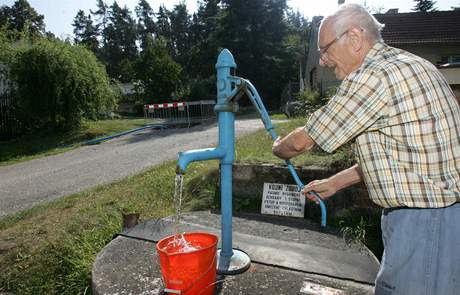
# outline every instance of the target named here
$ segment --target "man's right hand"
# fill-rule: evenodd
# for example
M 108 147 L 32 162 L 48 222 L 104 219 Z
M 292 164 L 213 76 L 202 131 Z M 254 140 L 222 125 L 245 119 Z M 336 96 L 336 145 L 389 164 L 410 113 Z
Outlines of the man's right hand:
M 361 182 L 363 179 L 361 169 L 356 163 L 355 165 L 336 174 L 326 179 L 319 180 L 315 180 L 309 183 L 303 188 L 302 193 L 309 199 L 318 203 L 319 203 L 317 199 L 312 195 L 309 195 L 308 192 L 315 191 L 322 199 L 326 199 L 334 195 L 338 191 L 342 189 L 350 186 L 357 183 Z
M 309 200 L 314 201 L 318 204 L 319 202 L 315 196 L 307 193 L 314 190 L 323 200 L 328 198 L 334 195 L 338 190 L 338 189 L 334 182 L 332 178 L 326 178 L 328 179 L 316 180 L 315 180 L 309 183 L 303 188 L 302 192 Z

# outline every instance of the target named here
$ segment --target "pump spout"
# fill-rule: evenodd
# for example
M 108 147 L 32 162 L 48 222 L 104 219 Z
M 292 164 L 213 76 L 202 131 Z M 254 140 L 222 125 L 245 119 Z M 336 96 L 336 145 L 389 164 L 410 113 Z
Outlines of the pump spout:
M 180 152 L 178 158 L 178 163 L 176 167 L 176 173 L 181 174 L 185 174 L 186 168 L 191 162 L 208 160 L 215 159 L 221 159 L 225 157 L 226 153 L 224 149 L 218 147 L 216 148 L 210 148 L 191 150 L 184 152 Z

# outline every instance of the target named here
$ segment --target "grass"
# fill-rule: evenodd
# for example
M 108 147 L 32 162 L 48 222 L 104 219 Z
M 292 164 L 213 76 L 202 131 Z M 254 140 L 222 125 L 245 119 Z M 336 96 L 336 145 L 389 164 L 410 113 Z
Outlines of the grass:
M 285 114 L 277 112 L 272 112 L 274 113 L 270 113 L 270 116 L 272 120 L 282 120 L 287 119 L 287 116 Z
M 0 247 L 8 250 L 0 250 L 0 264 L 2 268 L 0 275 L 0 292 L 7 291 L 16 294 L 77 294 L 89 292 L 91 280 L 91 267 L 96 255 L 121 229 L 121 213 L 139 212 L 144 220 L 162 217 L 173 214 L 173 188 L 176 162 L 169 162 L 115 183 L 98 187 L 89 191 L 69 196 L 50 203 L 41 205 L 4 219 L 0 221 Z M 185 199 L 186 203 L 198 189 L 189 182 L 203 179 L 209 169 L 216 169 L 217 163 L 210 162 L 192 164 L 187 174 Z M 208 196 L 209 202 L 201 206 L 209 206 L 212 202 L 212 196 Z
M 252 163 L 258 163 L 262 162 L 267 163 L 283 163 L 280 159 L 273 155 L 271 151 L 272 141 L 265 130 L 260 130 L 243 140 L 238 141 L 235 154 L 235 158 L 237 162 Z M 334 154 L 329 154 L 324 152 L 318 148 L 313 148 L 310 152 L 302 154 L 291 161 L 294 165 L 304 165 L 302 166 L 314 165 L 332 168 L 342 169 L 351 166 L 353 160 L 352 153 L 348 145 L 336 151 Z M 277 124 L 275 130 L 279 136 L 283 136 L 287 134 L 295 128 L 306 124 L 305 119 L 292 119 L 285 123 Z
M 128 130 L 142 126 L 149 122 L 142 118 L 136 119 L 120 119 L 92 121 L 85 121 L 79 129 L 73 132 L 53 134 L 46 132 L 39 132 L 28 134 L 14 140 L 3 142 L 0 141 L 0 165 L 8 165 L 37 158 L 61 153 L 77 147 L 81 142 L 107 135 L 111 135 L 123 131 Z
M 383 244 L 381 238 L 380 218 L 381 219 L 380 213 L 374 210 L 366 210 L 362 208 L 356 208 L 347 212 L 349 213 L 339 218 L 333 218 L 330 225 L 340 229 L 346 242 L 350 242 L 350 243 L 358 241 L 366 245 L 374 254 L 379 260 L 382 256 L 383 252 Z
M 14 294 L 91 294 L 91 268 L 97 254 L 121 229 L 122 213 L 140 213 L 141 221 L 163 217 L 173 214 L 173 190 L 176 161 L 171 161 L 154 167 L 143 172 L 114 183 L 97 187 L 85 192 L 71 195 L 33 208 L 0 220 L 0 292 L 10 292 Z M 190 165 L 184 179 L 184 210 L 212 209 L 218 197 L 217 188 L 218 178 L 217 171 L 218 161 L 196 162 Z M 240 162 L 282 162 L 271 154 L 271 141 L 267 133 L 263 130 L 237 140 L 236 160 Z M 343 161 L 349 157 L 345 149 L 332 157 L 318 151 L 296 158 L 295 164 L 315 164 L 334 165 L 341 156 Z M 305 122 L 301 120 L 294 120 L 278 125 L 277 132 L 282 135 Z

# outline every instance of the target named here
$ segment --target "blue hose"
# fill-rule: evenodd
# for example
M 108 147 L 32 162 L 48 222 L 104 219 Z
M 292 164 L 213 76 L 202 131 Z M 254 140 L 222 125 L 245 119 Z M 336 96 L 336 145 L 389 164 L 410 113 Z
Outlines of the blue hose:
M 75 145 L 90 145 L 97 144 L 101 142 L 115 138 L 132 133 L 142 130 L 150 128 L 157 129 L 162 129 L 167 128 L 162 124 L 150 124 L 141 127 L 129 130 L 104 137 L 93 139 L 86 141 L 71 144 L 63 145 L 64 148 L 69 147 L 71 147 Z

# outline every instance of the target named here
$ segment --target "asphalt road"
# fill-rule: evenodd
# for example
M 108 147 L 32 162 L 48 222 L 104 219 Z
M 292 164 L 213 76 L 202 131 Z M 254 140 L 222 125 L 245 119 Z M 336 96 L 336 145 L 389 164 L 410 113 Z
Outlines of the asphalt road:
M 24 162 L 8 166 L 0 167 L 0 218 L 5 216 L 31 207 L 42 202 L 49 201 L 70 194 L 86 190 L 97 185 L 108 183 L 132 175 L 150 167 L 172 159 L 177 159 L 177 152 L 198 148 L 211 147 L 217 145 L 218 131 L 216 123 L 205 126 L 201 125 L 189 128 L 162 130 L 146 130 L 121 137 L 96 145 L 84 146 L 65 153 Z M 264 127 L 260 119 L 238 119 L 235 124 L 237 137 Z

